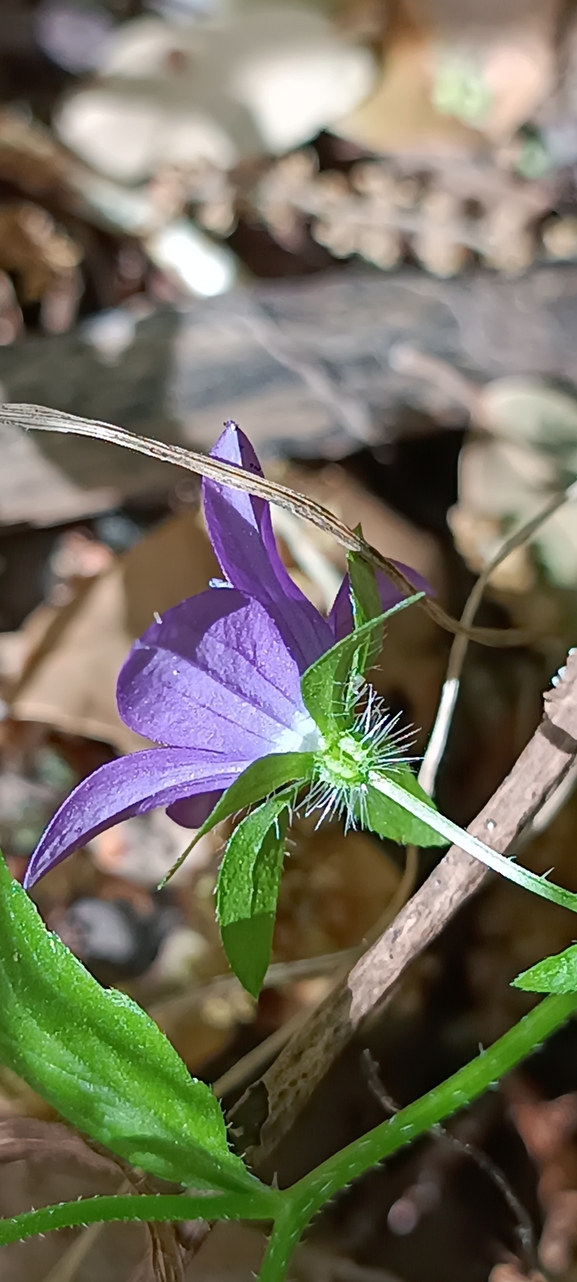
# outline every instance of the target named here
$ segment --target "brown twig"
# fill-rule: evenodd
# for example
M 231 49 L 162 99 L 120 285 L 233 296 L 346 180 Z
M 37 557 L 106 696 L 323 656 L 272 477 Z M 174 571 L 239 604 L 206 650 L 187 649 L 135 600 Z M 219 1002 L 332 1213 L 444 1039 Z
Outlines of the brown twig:
M 108 442 L 183 468 L 271 502 L 311 522 L 334 538 L 347 550 L 359 553 L 383 572 L 405 596 L 412 595 L 416 588 L 392 561 L 384 556 L 320 504 L 284 486 L 248 472 L 234 465 L 218 461 L 198 452 L 137 435 L 110 424 L 84 418 L 36 405 L 5 404 L 0 406 L 0 421 L 28 429 L 84 436 Z M 517 646 L 529 640 L 527 634 L 517 629 L 464 628 L 460 622 L 447 614 L 437 601 L 424 596 L 418 603 L 439 626 L 454 634 L 466 634 L 469 639 L 491 646 Z
M 260 1080 L 250 1088 L 234 1110 L 232 1119 L 237 1130 L 251 1115 L 251 1092 L 258 1093 L 260 1122 L 259 1139 L 250 1152 L 251 1164 L 260 1172 L 309 1099 L 314 1090 L 365 1019 L 385 1002 L 411 962 L 436 938 L 459 908 L 476 892 L 489 876 L 485 867 L 454 845 L 380 938 L 332 990 Z M 513 768 L 468 830 L 504 854 L 512 854 L 526 827 L 568 773 L 577 758 L 577 654 L 569 658 L 565 675 L 557 688 L 545 695 L 545 717 Z M 254 1113 L 250 1124 L 254 1137 Z

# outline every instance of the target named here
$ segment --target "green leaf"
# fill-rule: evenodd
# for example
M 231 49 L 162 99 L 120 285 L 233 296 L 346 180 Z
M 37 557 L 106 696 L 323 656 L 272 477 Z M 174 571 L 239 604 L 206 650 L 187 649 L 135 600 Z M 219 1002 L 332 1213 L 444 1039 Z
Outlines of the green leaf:
M 471 832 L 465 830 L 442 814 L 436 811 L 431 820 L 431 826 L 444 835 L 448 843 L 452 843 L 507 879 L 537 895 L 577 913 L 577 894 L 548 881 L 546 877 L 540 877 L 519 865 L 510 857 L 504 856 L 485 844 Z M 414 795 L 397 782 L 393 775 L 372 771 L 370 777 L 371 784 L 389 799 L 407 809 L 428 827 L 428 816 L 430 800 L 424 801 L 419 795 Z
M 301 689 L 305 706 L 324 735 L 348 728 L 352 722 L 352 710 L 350 706 L 349 693 L 351 668 L 360 644 L 375 634 L 386 619 L 419 600 L 426 594 L 421 591 L 405 599 L 377 617 L 367 622 L 337 643 L 306 670 L 301 679 Z
M 216 894 L 217 913 L 223 945 L 231 967 L 247 991 L 256 998 L 259 994 L 270 959 L 275 916 L 283 861 L 288 806 L 294 796 L 294 788 L 269 799 L 250 814 L 236 827 L 227 845 L 219 873 Z
M 400 805 L 386 797 L 369 783 L 366 796 L 368 828 L 378 835 L 403 845 L 413 845 L 421 847 L 446 846 L 448 843 L 446 838 L 414 816 Z M 407 765 L 394 770 L 392 776 L 397 784 L 429 806 L 433 811 L 437 809 L 433 801 L 424 791 Z
M 577 945 L 572 945 L 560 954 L 549 956 L 519 975 L 512 982 L 512 986 L 525 991 L 543 993 L 568 994 L 577 992 Z
M 374 567 L 359 553 L 349 552 L 347 556 L 354 630 L 358 631 L 365 624 L 377 619 L 383 612 Z M 381 650 L 384 630 L 382 625 L 378 625 L 358 649 L 355 654 L 352 666 L 352 675 L 362 677 L 374 663 Z M 362 533 L 359 525 L 357 531 Z
M 256 760 L 238 777 L 222 795 L 205 822 L 195 834 L 194 838 L 160 883 L 159 890 L 164 887 L 202 837 L 209 832 L 220 822 L 241 810 L 256 803 L 290 782 L 301 785 L 312 780 L 314 768 L 314 755 L 309 753 L 271 754 Z
M 0 1061 L 13 1070 L 71 1123 L 136 1166 L 168 1180 L 207 1189 L 248 1192 L 255 1189 L 255 1182 L 240 1160 L 229 1150 L 222 1111 L 209 1087 L 191 1078 L 185 1065 L 151 1018 L 123 993 L 103 990 L 57 936 L 48 932 L 28 895 L 12 878 L 0 854 Z

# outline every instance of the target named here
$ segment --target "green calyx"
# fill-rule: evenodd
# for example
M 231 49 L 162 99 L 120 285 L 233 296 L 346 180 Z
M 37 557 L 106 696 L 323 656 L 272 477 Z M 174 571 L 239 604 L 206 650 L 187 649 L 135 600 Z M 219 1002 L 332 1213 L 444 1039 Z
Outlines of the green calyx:
M 317 776 L 329 785 L 338 788 L 354 789 L 368 783 L 370 770 L 374 764 L 372 760 L 374 754 L 371 750 L 371 743 L 363 740 L 362 734 L 351 730 L 339 735 L 327 742 L 323 740 L 320 752 L 316 756 L 315 761 Z
M 321 738 L 321 745 L 314 758 L 314 782 L 307 799 L 307 813 L 318 812 L 319 822 L 334 817 L 344 816 L 345 828 L 369 828 L 383 836 L 380 819 L 375 827 L 374 807 L 370 803 L 372 793 L 371 780 L 373 775 L 386 773 L 401 777 L 408 773 L 413 780 L 409 765 L 411 758 L 407 753 L 412 732 L 397 729 L 399 717 L 391 717 L 371 688 L 366 686 L 366 700 L 364 708 L 347 727 L 332 726 Z

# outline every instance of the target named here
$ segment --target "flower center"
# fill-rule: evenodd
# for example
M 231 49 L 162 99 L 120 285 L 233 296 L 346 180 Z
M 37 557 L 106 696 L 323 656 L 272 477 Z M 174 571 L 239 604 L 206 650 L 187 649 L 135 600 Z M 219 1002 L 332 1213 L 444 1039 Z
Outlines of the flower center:
M 355 787 L 367 782 L 371 758 L 371 743 L 350 731 L 341 735 L 331 743 L 323 743 L 319 757 L 319 774 L 336 787 Z
M 394 773 L 407 766 L 413 759 L 410 753 L 410 746 L 414 739 L 414 731 L 399 728 L 400 714 L 392 716 L 372 687 L 366 686 L 358 693 L 363 695 L 364 706 L 354 717 L 352 725 L 344 731 L 335 730 L 329 737 L 320 736 L 316 752 L 314 780 L 306 801 L 306 813 L 319 812 L 319 822 L 344 814 L 346 828 L 367 826 L 368 814 L 367 810 L 371 773 Z

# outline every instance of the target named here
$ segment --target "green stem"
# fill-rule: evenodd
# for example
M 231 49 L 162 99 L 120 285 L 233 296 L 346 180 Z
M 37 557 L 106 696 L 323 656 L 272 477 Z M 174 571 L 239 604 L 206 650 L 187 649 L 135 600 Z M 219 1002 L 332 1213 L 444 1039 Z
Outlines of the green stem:
M 157 1195 L 98 1196 L 50 1206 L 0 1221 L 0 1246 L 58 1229 L 83 1226 L 98 1222 L 127 1221 L 162 1222 L 179 1222 L 192 1219 L 218 1220 L 226 1219 L 271 1220 L 278 1214 L 283 1195 L 276 1189 L 267 1189 L 250 1196 L 242 1194 L 195 1195 L 181 1194 Z
M 577 1010 L 577 994 L 548 996 L 496 1042 L 442 1083 L 383 1123 L 330 1158 L 290 1188 L 287 1193 L 300 1219 L 306 1213 L 306 1224 L 327 1200 L 368 1169 L 427 1131 L 433 1126 L 469 1104 L 535 1050 Z
M 258 1282 L 281 1282 L 300 1234 L 323 1204 L 357 1177 L 459 1109 L 465 1107 L 536 1049 L 577 1010 L 577 994 L 548 996 L 493 1045 L 437 1087 L 364 1136 L 334 1155 L 288 1190 L 258 1189 L 253 1194 L 163 1195 L 97 1197 L 44 1208 L 0 1222 L 0 1246 L 55 1229 L 116 1220 L 179 1222 L 191 1218 L 273 1220 L 274 1225 Z
M 311 1219 L 327 1201 L 357 1177 L 458 1110 L 468 1105 L 535 1049 L 577 1009 L 577 994 L 549 996 L 493 1045 L 441 1084 L 382 1124 L 330 1158 L 285 1192 L 288 1206 L 284 1206 L 272 1234 L 258 1282 L 282 1282 L 294 1246 Z
M 513 882 L 541 897 L 577 913 L 577 895 L 538 876 L 514 862 L 514 858 L 503 856 L 410 793 L 391 778 L 374 772 L 370 777 L 370 783 L 382 794 L 401 806 L 428 826 L 434 828 L 450 842 L 482 862 L 488 867 Z
M 258 1278 L 258 1282 L 280 1282 L 284 1279 L 291 1256 L 309 1219 L 308 1208 L 299 1209 L 294 1205 L 289 1191 L 284 1193 L 285 1204 L 274 1223 Z

